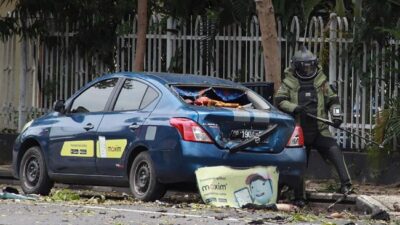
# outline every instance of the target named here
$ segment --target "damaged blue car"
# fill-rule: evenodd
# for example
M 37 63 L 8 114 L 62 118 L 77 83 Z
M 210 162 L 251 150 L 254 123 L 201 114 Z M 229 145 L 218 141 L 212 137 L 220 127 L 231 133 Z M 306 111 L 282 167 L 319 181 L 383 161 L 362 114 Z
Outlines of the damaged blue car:
M 100 77 L 90 82 L 66 101 L 60 100 L 55 102 L 53 112 L 26 124 L 16 141 L 13 151 L 13 162 L 14 176 L 20 179 L 23 191 L 28 194 L 48 194 L 55 182 L 74 184 L 123 186 L 129 186 L 135 198 L 146 201 L 160 199 L 171 184 L 186 182 L 195 182 L 195 170 L 201 167 L 223 165 L 242 168 L 276 165 L 280 172 L 279 183 L 293 188 L 299 193 L 303 191 L 303 175 L 306 163 L 306 155 L 302 131 L 290 116 L 279 111 L 253 91 L 239 84 L 225 80 L 211 77 L 191 75 L 155 73 L 133 73 L 123 72 Z

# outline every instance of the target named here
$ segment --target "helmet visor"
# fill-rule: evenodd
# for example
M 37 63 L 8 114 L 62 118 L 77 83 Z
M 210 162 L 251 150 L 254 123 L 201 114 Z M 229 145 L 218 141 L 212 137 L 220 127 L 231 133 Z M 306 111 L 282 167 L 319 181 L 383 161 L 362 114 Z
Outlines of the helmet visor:
M 299 77 L 307 79 L 308 78 L 312 78 L 316 75 L 317 69 L 317 62 L 314 60 L 310 61 L 306 61 L 298 62 L 296 66 L 296 72 Z

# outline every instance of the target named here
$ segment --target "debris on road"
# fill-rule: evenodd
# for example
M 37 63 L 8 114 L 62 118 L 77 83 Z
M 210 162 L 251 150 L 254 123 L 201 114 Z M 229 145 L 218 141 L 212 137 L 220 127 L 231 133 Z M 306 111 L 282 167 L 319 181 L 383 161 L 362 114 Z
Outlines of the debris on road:
M 394 204 L 393 202 L 393 207 L 394 211 L 399 212 L 400 212 L 400 203 L 399 202 L 395 202 Z
M 379 211 L 378 211 L 372 214 L 371 217 L 372 220 L 379 220 L 388 221 L 386 222 L 390 221 L 390 216 L 385 210 L 381 210 Z
M 18 190 L 12 187 L 6 187 L 2 189 L 3 191 L 4 192 L 0 192 L 0 199 L 13 199 L 18 200 L 35 200 L 38 198 L 31 196 L 23 195 L 19 194 Z
M 334 212 L 327 216 L 327 218 L 336 219 L 341 218 L 345 218 L 346 216 L 346 214 L 342 212 L 338 213 L 340 212 Z
M 50 199 L 54 201 L 69 201 L 80 200 L 80 195 L 70 190 L 66 189 L 59 189 L 61 190 L 57 190 L 51 195 Z
M 249 203 L 247 204 L 242 206 L 242 208 L 247 209 L 266 210 L 277 211 L 290 212 L 294 212 L 298 211 L 298 207 L 294 205 L 290 204 L 282 203 L 273 204 L 265 205 L 260 205 Z
M 6 192 L 2 192 L 1 194 L 0 192 L 0 199 L 11 199 L 28 200 L 36 200 L 36 198 L 32 197 L 19 194 L 10 193 Z

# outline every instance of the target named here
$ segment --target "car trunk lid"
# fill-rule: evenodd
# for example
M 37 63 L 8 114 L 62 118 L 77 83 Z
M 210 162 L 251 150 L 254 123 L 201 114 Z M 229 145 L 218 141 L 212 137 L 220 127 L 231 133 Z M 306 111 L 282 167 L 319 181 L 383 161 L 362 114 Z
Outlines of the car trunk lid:
M 294 123 L 292 119 L 280 113 L 263 110 L 251 109 L 208 108 L 202 107 L 197 107 L 197 111 L 199 115 L 198 123 L 206 130 L 215 141 L 218 146 L 222 148 L 234 151 L 245 151 L 260 152 L 279 153 L 284 149 L 294 129 Z

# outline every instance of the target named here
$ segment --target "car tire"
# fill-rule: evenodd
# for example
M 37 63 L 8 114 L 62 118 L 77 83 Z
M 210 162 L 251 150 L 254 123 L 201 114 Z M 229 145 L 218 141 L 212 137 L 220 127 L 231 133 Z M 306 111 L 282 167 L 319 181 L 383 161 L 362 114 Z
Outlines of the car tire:
M 159 182 L 158 183 L 157 175 L 154 168 L 154 164 L 148 152 L 141 152 L 134 160 L 130 170 L 129 178 L 130 188 L 132 193 L 136 199 L 144 201 L 154 201 L 162 198 L 166 191 L 165 185 Z
M 28 149 L 24 154 L 22 158 L 19 173 L 21 183 L 21 187 L 24 193 L 29 194 L 33 194 L 48 195 L 54 183 L 51 180 L 48 175 L 46 164 L 40 148 L 35 146 Z

